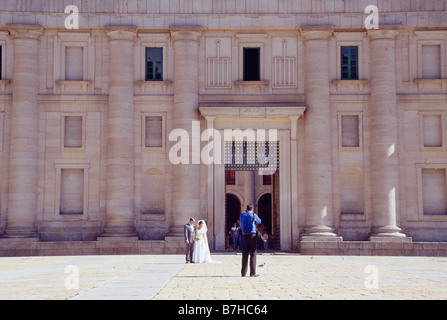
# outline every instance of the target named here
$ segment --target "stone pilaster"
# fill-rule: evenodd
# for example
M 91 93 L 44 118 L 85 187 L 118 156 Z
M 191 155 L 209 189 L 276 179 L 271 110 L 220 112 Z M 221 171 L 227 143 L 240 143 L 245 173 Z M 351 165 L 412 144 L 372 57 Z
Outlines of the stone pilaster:
M 38 148 L 38 81 L 40 37 L 42 33 L 42 27 L 37 25 L 9 25 L 14 45 L 13 87 L 12 92 L 10 147 L 9 186 L 7 223 L 5 233 L 5 237 L 30 238 L 38 238 L 36 223 L 37 206 Z
M 305 68 L 305 93 L 307 109 L 304 117 L 305 123 L 305 193 L 306 225 L 302 239 L 329 240 L 342 240 L 336 234 L 333 225 L 332 184 L 332 166 L 330 144 L 331 139 L 330 110 L 329 46 L 329 39 L 333 32 L 333 26 L 302 27 L 301 33 L 304 38 L 305 50 L 304 64 Z
M 369 109 L 371 125 L 370 146 L 371 183 L 373 219 L 370 240 L 383 240 L 408 239 L 397 226 L 397 201 L 399 180 L 398 155 L 397 115 L 396 104 L 396 87 L 395 38 L 400 32 L 396 29 L 387 29 L 381 26 L 380 30 L 371 30 L 367 32 L 370 39 L 370 63 L 371 85 L 371 97 Z
M 242 171 L 244 179 L 244 195 L 245 203 L 242 209 L 245 210 L 247 205 L 250 204 L 254 204 L 257 209 L 256 205 L 257 205 L 256 201 L 255 188 L 255 176 L 257 173 L 257 171 Z
M 174 92 L 173 129 L 183 129 L 187 131 L 191 139 L 192 136 L 192 121 L 199 121 L 199 107 L 198 105 L 199 81 L 198 77 L 200 36 L 202 31 L 202 27 L 192 26 L 176 26 L 171 28 L 171 34 L 174 51 Z M 192 163 L 192 159 L 198 155 L 192 155 L 188 164 L 179 164 L 173 166 L 172 194 L 173 204 L 172 203 L 173 220 L 171 226 L 171 233 L 179 230 L 178 227 L 182 226 L 188 222 L 190 217 L 200 218 L 204 218 L 205 212 L 200 212 L 200 165 Z M 190 145 L 190 151 L 194 153 L 194 148 Z
M 136 236 L 133 205 L 134 189 L 134 91 L 134 39 L 136 35 L 136 27 L 111 27 L 107 27 L 107 34 L 110 40 L 109 91 L 107 155 L 107 219 L 103 236 L 110 237 L 125 237 Z

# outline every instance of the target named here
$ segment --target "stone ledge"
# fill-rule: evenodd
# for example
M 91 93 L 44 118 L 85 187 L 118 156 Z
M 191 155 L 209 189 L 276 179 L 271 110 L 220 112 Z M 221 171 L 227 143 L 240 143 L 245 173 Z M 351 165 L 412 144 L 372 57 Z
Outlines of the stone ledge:
M 184 254 L 185 250 L 183 243 L 179 241 L 149 240 L 119 240 L 119 239 L 103 241 L 65 241 L 43 242 L 29 242 L 18 239 L 0 239 L 0 257 L 35 256 L 62 256 L 101 255 L 124 255 L 147 254 Z
M 300 241 L 300 253 L 303 255 L 329 255 L 374 256 L 426 256 L 447 257 L 447 242 L 386 242 L 382 241 L 378 242 L 364 241 L 342 241 L 338 242 L 328 241 Z

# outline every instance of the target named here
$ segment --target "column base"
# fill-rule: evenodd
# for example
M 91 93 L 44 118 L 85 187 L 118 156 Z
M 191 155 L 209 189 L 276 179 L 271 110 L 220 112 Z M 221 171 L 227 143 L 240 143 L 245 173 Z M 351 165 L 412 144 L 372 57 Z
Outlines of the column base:
M 123 238 L 128 240 L 132 240 L 134 239 L 138 240 L 138 234 L 135 230 L 135 228 L 118 226 L 109 226 L 111 227 L 106 227 L 105 226 L 104 231 L 98 238 L 98 240 L 122 240 Z
M 16 240 L 21 239 L 33 241 L 39 241 L 40 236 L 39 236 L 37 228 L 33 227 L 7 227 L 5 230 L 5 234 L 1 236 L 3 238 L 18 239 Z
M 412 242 L 412 238 L 405 235 L 400 228 L 393 226 L 383 226 L 379 227 L 373 227 L 371 228 L 371 232 L 369 235 L 369 240 L 373 242 Z
M 310 227 L 305 227 L 304 232 L 301 236 L 301 241 L 343 241 L 343 238 L 335 233 L 335 229 L 328 226 L 308 226 Z
M 165 236 L 165 240 L 175 240 L 173 241 L 180 240 L 184 240 L 184 226 L 171 226 L 168 233 Z

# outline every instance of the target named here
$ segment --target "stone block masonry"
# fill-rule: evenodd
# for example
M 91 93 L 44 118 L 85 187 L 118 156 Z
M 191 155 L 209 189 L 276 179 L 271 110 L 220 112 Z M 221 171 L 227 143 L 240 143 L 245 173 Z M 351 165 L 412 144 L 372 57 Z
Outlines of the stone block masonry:
M 366 1 L 346 0 L 227 0 L 143 0 L 77 1 L 76 22 L 66 28 L 66 0 L 7 1 L 0 10 L 0 256 L 88 254 L 184 254 L 183 227 L 191 217 L 207 220 L 210 250 L 224 251 L 229 227 L 248 203 L 253 203 L 279 250 L 306 254 L 387 255 L 445 255 L 447 236 L 447 53 L 447 1 L 394 0 Z M 277 132 L 277 155 L 274 170 L 260 175 L 250 167 L 231 167 L 224 164 L 199 161 L 211 143 L 223 138 L 225 130 Z M 175 143 L 169 135 L 177 129 L 188 137 L 187 153 L 193 161 L 177 164 L 169 156 Z M 379 23 L 371 29 L 365 26 L 367 5 L 374 5 Z M 220 143 L 220 156 L 236 157 L 236 151 Z M 255 54 L 249 64 L 249 52 Z

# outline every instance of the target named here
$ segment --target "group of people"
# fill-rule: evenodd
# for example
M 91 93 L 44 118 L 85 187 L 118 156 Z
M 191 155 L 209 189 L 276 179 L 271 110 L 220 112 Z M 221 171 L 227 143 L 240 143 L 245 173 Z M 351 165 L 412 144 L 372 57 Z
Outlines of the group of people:
M 239 218 L 233 225 L 229 231 L 226 238 L 226 248 L 229 250 L 242 250 L 242 230 L 240 226 Z M 265 250 L 272 249 L 273 246 L 272 237 L 268 235 L 265 227 L 262 223 L 258 228 L 258 231 L 260 235 L 258 238 L 258 249 Z
M 247 276 L 249 261 L 250 277 L 256 277 L 260 276 L 256 272 L 256 258 L 258 235 L 257 225 L 261 224 L 261 220 L 254 212 L 254 205 L 248 204 L 246 212 L 240 215 L 239 223 L 241 236 L 242 256 L 242 261 L 241 276 L 243 277 Z M 211 259 L 207 236 L 207 227 L 204 220 L 199 220 L 197 227 L 194 226 L 195 219 L 191 218 L 188 224 L 184 226 L 185 241 L 186 247 L 186 263 L 221 263 Z

